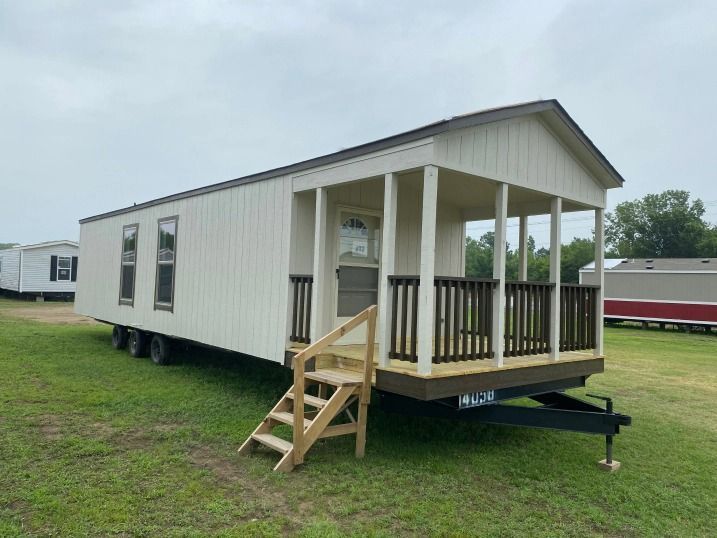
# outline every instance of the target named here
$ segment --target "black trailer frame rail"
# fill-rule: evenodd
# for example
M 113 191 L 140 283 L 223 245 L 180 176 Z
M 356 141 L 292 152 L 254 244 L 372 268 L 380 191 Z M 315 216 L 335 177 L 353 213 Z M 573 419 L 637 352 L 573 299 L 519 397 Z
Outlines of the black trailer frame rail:
M 584 386 L 584 377 L 481 392 L 436 400 L 424 401 L 384 391 L 378 391 L 381 408 L 388 412 L 419 416 L 465 420 L 489 424 L 507 425 L 559 430 L 601 435 L 606 436 L 606 464 L 612 466 L 612 453 L 613 437 L 620 433 L 620 426 L 631 426 L 632 420 L 630 416 L 614 412 L 611 398 L 589 394 L 586 396 L 606 401 L 606 408 L 564 393 L 565 388 Z M 507 404 L 501 402 L 526 397 L 542 405 L 534 406 Z

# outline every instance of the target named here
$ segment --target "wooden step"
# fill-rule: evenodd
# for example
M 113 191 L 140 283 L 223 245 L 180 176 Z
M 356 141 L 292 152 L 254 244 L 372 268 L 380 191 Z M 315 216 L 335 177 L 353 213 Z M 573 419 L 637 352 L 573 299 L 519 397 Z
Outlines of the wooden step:
M 304 394 L 304 403 L 313 407 L 319 409 L 323 408 L 329 401 L 312 395 Z M 294 399 L 294 393 L 288 393 L 287 396 L 290 399 Z
M 347 370 L 331 368 L 329 369 L 322 369 L 305 373 L 305 378 L 339 387 L 342 386 L 360 386 L 363 381 L 363 375 L 359 373 Z
M 294 414 L 289 412 L 283 411 L 270 412 L 269 416 L 270 418 L 291 426 L 295 425 L 294 424 Z M 304 429 L 308 428 L 311 424 L 311 420 L 304 418 Z
M 281 453 L 285 454 L 292 450 L 293 446 L 291 442 L 285 440 L 271 434 L 265 433 L 262 434 L 258 433 L 254 433 L 251 437 L 258 442 Z

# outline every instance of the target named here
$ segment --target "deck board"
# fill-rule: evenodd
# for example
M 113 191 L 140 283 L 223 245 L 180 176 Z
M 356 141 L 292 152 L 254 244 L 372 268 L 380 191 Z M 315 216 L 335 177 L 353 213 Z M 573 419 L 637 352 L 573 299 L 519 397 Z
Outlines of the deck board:
M 375 367 L 374 388 L 425 400 L 473 392 L 571 378 L 585 377 L 604 371 L 604 359 L 589 352 L 561 352 L 559 360 L 550 359 L 547 354 L 512 357 L 504 357 L 503 366 L 498 367 L 493 359 L 462 361 L 433 364 L 431 374 L 425 375 L 416 373 L 416 364 L 405 361 L 392 360 L 387 368 Z M 338 368 L 345 370 L 361 371 L 365 349 L 363 344 L 337 345 L 327 347 L 317 363 L 317 369 Z M 288 350 L 292 352 L 299 352 L 305 346 L 297 345 Z

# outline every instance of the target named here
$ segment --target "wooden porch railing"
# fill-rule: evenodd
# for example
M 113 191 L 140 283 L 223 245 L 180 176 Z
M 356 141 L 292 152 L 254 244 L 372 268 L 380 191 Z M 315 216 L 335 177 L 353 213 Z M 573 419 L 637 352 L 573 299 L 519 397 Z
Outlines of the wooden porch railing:
M 573 284 L 562 284 L 560 290 L 560 303 L 561 307 L 560 324 L 560 351 L 571 351 L 592 349 L 596 347 L 596 321 L 595 310 L 598 286 Z
M 313 275 L 298 275 L 294 274 L 289 276 L 291 282 L 293 286 L 293 295 L 292 318 L 291 333 L 289 339 L 291 342 L 310 343 L 310 333 L 311 303 L 313 279 Z
M 553 284 L 542 282 L 518 281 L 507 281 L 505 287 L 506 300 L 505 317 L 505 333 L 504 357 L 549 353 L 550 316 L 550 297 Z
M 434 280 L 434 305 L 435 309 L 433 342 L 434 346 L 433 363 L 482 359 L 492 357 L 492 317 L 493 293 L 497 280 L 491 279 L 437 276 Z M 393 302 L 393 308 L 391 314 L 391 332 L 389 352 L 389 358 L 417 362 L 417 336 L 419 276 L 396 276 L 388 276 Z
M 434 326 L 432 363 L 438 363 L 492 358 L 493 294 L 498 281 L 493 279 L 442 277 L 434 278 Z M 555 284 L 545 282 L 507 281 L 505 285 L 506 303 L 505 311 L 504 356 L 511 357 L 550 353 L 551 294 Z M 595 348 L 596 336 L 595 303 L 599 287 L 590 285 L 562 284 L 560 288 L 560 351 L 575 351 Z M 396 275 L 388 277 L 393 302 L 389 351 L 389 358 L 417 363 L 417 339 L 419 275 Z

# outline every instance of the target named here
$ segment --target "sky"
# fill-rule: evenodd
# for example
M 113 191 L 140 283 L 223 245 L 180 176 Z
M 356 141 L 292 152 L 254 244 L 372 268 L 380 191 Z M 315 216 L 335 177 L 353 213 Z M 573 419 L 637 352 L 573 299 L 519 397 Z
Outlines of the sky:
M 603 1 L 413 1 L 113 2 L 0 1 L 0 242 L 29 243 L 79 237 L 78 219 L 166 195 L 311 158 L 470 111 L 529 100 L 556 98 L 626 179 L 624 188 L 610 191 L 607 206 L 669 188 L 684 188 L 707 203 L 707 219 L 717 223 L 717 169 L 715 96 L 717 92 L 717 2 Z M 577 213 L 564 216 L 563 239 L 588 236 L 592 228 L 592 215 Z M 548 216 L 530 219 L 530 232 L 541 247 L 548 243 Z M 470 223 L 468 233 L 477 236 L 493 226 L 489 223 Z M 508 240 L 515 244 L 518 227 L 510 222 Z

